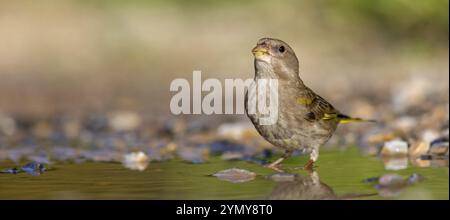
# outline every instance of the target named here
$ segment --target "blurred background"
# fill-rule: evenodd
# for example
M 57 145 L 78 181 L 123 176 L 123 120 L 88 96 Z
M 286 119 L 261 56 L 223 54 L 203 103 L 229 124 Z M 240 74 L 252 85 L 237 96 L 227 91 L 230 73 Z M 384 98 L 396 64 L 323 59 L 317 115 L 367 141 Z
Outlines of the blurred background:
M 449 0 L 357 0 L 273 1 L 265 0 L 232 1 L 133 0 L 129 1 L 71 0 L 15 1 L 0 0 L 0 162 L 8 161 L 17 164 L 24 160 L 48 164 L 57 161 L 123 162 L 127 168 L 143 170 L 146 166 L 127 165 L 127 161 L 135 162 L 162 161 L 176 157 L 195 164 L 208 161 L 208 155 L 221 155 L 224 160 L 239 158 L 246 161 L 261 163 L 252 156 L 271 158 L 271 154 L 264 154 L 272 147 L 257 134 L 244 115 L 176 116 L 170 114 L 169 101 L 174 93 L 169 92 L 170 82 L 177 77 L 192 80 L 192 71 L 201 69 L 203 78 L 253 78 L 254 70 L 251 50 L 261 37 L 272 37 L 282 39 L 293 47 L 300 61 L 300 75 L 306 84 L 344 113 L 359 117 L 376 119 L 382 123 L 375 125 L 362 124 L 341 126 L 327 145 L 338 149 L 357 146 L 364 155 L 388 155 L 393 152 L 403 152 L 402 160 L 391 163 L 384 161 L 387 169 L 405 169 L 406 155 L 412 158 L 409 162 L 421 167 L 448 167 L 449 57 Z M 448 200 L 448 168 L 443 175 L 445 184 L 433 183 L 443 187 Z M 439 162 L 430 162 L 435 155 L 439 157 Z
M 336 1 L 283 1 L 278 3 L 271 1 L 114 1 L 88 1 L 47 0 L 38 2 L 20 1 L 1 1 L 0 14 L 0 111 L 9 114 L 21 114 L 45 117 L 60 112 L 82 113 L 88 111 L 107 111 L 115 109 L 131 109 L 145 113 L 156 111 L 162 114 L 169 113 L 168 101 L 172 94 L 168 92 L 171 79 L 179 77 L 191 79 L 192 70 L 201 70 L 204 77 L 227 78 L 253 78 L 253 58 L 250 51 L 259 38 L 268 36 L 283 39 L 295 49 L 300 61 L 302 78 L 319 93 L 331 98 L 337 106 L 347 111 L 344 97 L 330 97 L 334 92 L 343 93 L 348 90 L 361 89 L 369 96 L 378 90 L 386 89 L 391 83 L 415 76 L 429 79 L 434 77 L 442 94 L 447 93 L 448 83 L 448 0 L 412 1 L 397 0 L 365 1 L 352 0 Z

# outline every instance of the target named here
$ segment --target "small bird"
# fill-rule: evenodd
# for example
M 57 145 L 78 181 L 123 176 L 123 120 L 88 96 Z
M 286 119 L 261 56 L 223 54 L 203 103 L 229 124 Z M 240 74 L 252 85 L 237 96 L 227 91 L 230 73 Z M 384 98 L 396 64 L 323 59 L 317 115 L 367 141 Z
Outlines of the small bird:
M 329 140 L 339 124 L 352 122 L 373 121 L 350 117 L 341 113 L 322 97 L 318 95 L 305 85 L 299 75 L 299 63 L 296 55 L 291 47 L 286 43 L 280 40 L 271 38 L 261 38 L 253 49 L 255 72 L 255 81 L 259 79 L 278 79 L 278 119 L 273 125 L 260 125 L 261 114 L 249 114 L 248 103 L 256 98 L 247 91 L 245 98 L 245 108 L 248 116 L 261 136 L 275 146 L 284 149 L 285 153 L 278 159 L 266 167 L 268 167 L 281 172 L 280 163 L 291 155 L 295 149 L 310 152 L 310 160 L 302 167 L 306 170 L 311 171 L 319 156 L 319 147 L 324 144 Z

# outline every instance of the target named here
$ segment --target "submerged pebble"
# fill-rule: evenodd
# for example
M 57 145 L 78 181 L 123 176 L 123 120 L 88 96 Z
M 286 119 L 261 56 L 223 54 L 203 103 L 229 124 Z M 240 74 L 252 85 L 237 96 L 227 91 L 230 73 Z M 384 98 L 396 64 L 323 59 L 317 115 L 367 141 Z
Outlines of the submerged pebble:
M 234 183 L 238 183 L 245 182 L 253 180 L 256 176 L 257 175 L 253 172 L 247 170 L 235 168 L 230 168 L 232 169 L 228 169 L 220 171 L 212 175 L 222 180 L 228 181 Z
M 378 181 L 379 187 L 400 187 L 405 186 L 406 182 L 400 175 L 396 174 L 386 174 L 382 176 L 381 176 Z
M 17 174 L 23 172 L 25 172 L 29 174 L 34 176 L 38 176 L 46 171 L 44 164 L 35 162 L 31 162 L 29 163 L 28 163 L 19 169 L 17 168 L 9 168 L 3 169 L 0 173 L 11 174 Z
M 46 170 L 43 164 L 42 163 L 34 162 L 30 162 L 21 168 L 21 170 L 25 172 L 34 176 L 40 175 L 41 174 Z
M 4 169 L 1 171 L 0 172 L 1 173 L 16 174 L 20 172 L 20 170 L 16 168 L 6 168 L 8 169 Z

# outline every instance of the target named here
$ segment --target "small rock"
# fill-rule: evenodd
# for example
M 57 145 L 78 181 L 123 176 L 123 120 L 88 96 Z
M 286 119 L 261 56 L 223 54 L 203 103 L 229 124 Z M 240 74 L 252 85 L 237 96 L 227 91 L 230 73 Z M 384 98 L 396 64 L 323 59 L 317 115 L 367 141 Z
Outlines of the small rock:
M 253 180 L 256 176 L 256 174 L 247 170 L 235 168 L 230 168 L 232 169 L 223 170 L 218 172 L 212 175 L 222 180 L 228 181 L 234 183 L 238 183 L 245 182 Z
M 21 170 L 25 172 L 34 176 L 37 176 L 41 174 L 46 170 L 43 164 L 41 163 L 34 162 L 30 162 L 21 168 Z
M 424 141 L 413 141 L 409 150 L 409 156 L 414 157 L 420 157 L 421 155 L 426 154 L 429 150 L 430 144 Z
M 382 155 L 385 156 L 406 156 L 408 153 L 408 143 L 404 141 L 400 140 L 396 139 L 398 140 L 394 140 L 386 142 L 385 143 L 381 152 Z
M 386 174 L 382 176 L 379 179 L 378 183 L 379 183 L 378 187 L 394 187 L 394 188 L 398 187 L 402 187 L 406 185 L 406 182 L 400 175 L 396 174 Z
M 449 142 L 448 137 L 443 137 L 445 138 L 440 138 L 435 140 L 431 142 L 431 147 L 430 145 L 429 153 L 433 155 L 444 155 L 448 153 L 449 147 Z
M 132 170 L 137 170 L 142 171 L 146 169 L 148 165 L 149 161 L 149 159 L 147 155 L 143 152 L 134 152 L 124 155 L 123 160 L 122 162 L 125 167 Z
M 16 168 L 8 168 L 6 169 L 5 169 L 1 171 L 0 172 L 0 173 L 15 174 L 19 173 L 21 171 Z

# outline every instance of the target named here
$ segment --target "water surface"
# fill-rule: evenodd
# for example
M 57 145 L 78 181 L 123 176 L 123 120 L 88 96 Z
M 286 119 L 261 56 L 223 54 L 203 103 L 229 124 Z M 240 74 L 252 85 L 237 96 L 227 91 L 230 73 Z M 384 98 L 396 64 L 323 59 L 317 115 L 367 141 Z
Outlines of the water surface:
M 219 158 L 211 158 L 206 164 L 191 164 L 178 160 L 150 163 L 145 171 L 137 171 L 126 169 L 119 163 L 58 163 L 51 165 L 50 170 L 39 176 L 33 176 L 25 173 L 0 175 L 0 199 L 449 199 L 449 171 L 448 166 L 440 167 L 428 167 L 420 168 L 409 165 L 406 169 L 395 171 L 386 170 L 382 160 L 372 157 L 361 156 L 355 147 L 344 150 L 322 150 L 314 177 L 305 171 L 289 169 L 288 171 L 298 173 L 299 177 L 294 181 L 277 182 L 267 178 L 273 171 L 256 164 L 240 161 L 224 161 Z M 424 178 L 422 182 L 406 187 L 399 191 L 398 195 L 387 197 L 380 196 L 374 185 L 363 181 L 368 178 L 380 176 L 388 173 L 396 173 L 406 178 L 413 173 L 421 174 Z M 257 173 L 256 179 L 247 182 L 239 183 L 233 183 L 221 180 L 210 175 L 216 172 L 234 167 L 248 170 Z M 304 157 L 293 157 L 284 162 L 284 167 L 291 168 L 304 164 L 308 158 Z M 0 169 L 19 166 L 9 162 L 0 162 Z

